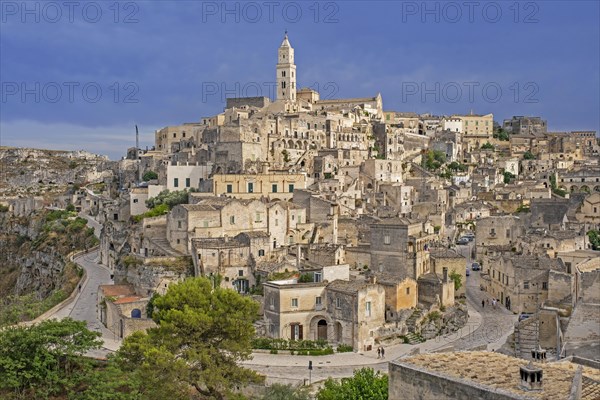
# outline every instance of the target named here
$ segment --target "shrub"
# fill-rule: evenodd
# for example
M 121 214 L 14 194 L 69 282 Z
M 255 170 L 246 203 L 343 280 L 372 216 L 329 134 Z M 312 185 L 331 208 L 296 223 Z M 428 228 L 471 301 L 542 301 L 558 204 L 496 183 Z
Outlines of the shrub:
M 156 172 L 152 171 L 149 171 L 145 172 L 142 178 L 143 181 L 149 181 L 151 180 L 158 179 L 158 175 Z
M 344 344 L 341 344 L 337 346 L 337 352 L 339 353 L 348 352 L 352 352 L 353 350 L 353 346 Z

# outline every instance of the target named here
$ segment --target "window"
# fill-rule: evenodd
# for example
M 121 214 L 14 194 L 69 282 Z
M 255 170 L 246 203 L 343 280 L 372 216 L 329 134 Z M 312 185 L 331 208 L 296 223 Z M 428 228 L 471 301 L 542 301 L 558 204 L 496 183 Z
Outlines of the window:
M 186 179 L 185 183 L 186 187 L 190 187 L 190 178 L 186 178 Z
M 291 307 L 296 308 L 298 307 L 298 298 L 292 298 L 291 301 Z
M 244 271 L 242 270 L 238 270 L 238 275 L 240 276 L 244 276 Z
M 286 72 L 284 71 L 282 71 L 282 77 L 285 77 L 286 76 Z
M 384 238 L 384 244 L 389 245 L 391 242 L 391 240 L 389 235 L 385 235 Z
M 177 244 L 180 244 L 180 239 L 177 239 Z
M 313 276 L 314 276 L 314 282 L 321 282 L 322 280 L 322 272 L 315 272 Z
M 341 308 L 341 300 L 338 296 L 336 299 L 336 308 Z
M 277 184 L 272 184 L 272 193 L 277 193 L 277 188 L 278 190 Z
M 506 238 L 510 238 L 510 229 L 507 229 L 506 232 Z
M 178 224 L 178 229 L 181 229 L 182 225 L 182 222 L 180 221 L 178 221 L 177 226 Z
M 233 225 L 235 224 L 235 216 L 230 216 L 230 224 Z
M 289 184 L 289 191 L 291 194 L 294 190 L 294 186 L 293 184 Z
M 526 280 L 523 284 L 524 289 L 529 289 L 529 282 L 527 281 Z
M 322 304 L 322 300 L 321 296 L 317 296 L 315 299 L 315 303 L 317 306 L 321 306 Z
M 253 184 L 254 183 L 250 182 L 248 184 L 248 193 L 253 193 Z
M 548 288 L 548 283 L 546 282 L 542 282 L 542 288 L 543 290 L 547 290 Z
M 226 188 L 226 192 L 228 193 L 232 193 L 232 184 L 227 184 Z
M 133 199 L 133 203 L 138 203 L 138 199 Z
M 118 220 L 118 214 L 116 213 L 114 214 L 113 215 L 113 220 L 116 220 L 114 221 Z
M 179 180 L 178 178 L 174 178 L 174 187 L 176 187 L 176 189 L 179 185 Z
M 269 303 L 270 309 L 274 309 L 275 299 L 274 297 L 270 297 L 270 299 Z
M 275 226 L 278 226 L 278 219 L 275 219 Z
M 366 301 L 366 305 L 365 312 L 366 316 L 369 317 L 371 316 L 371 303 L 369 300 L 367 303 Z
M 406 295 L 410 295 L 410 287 L 407 287 L 406 290 Z
M 264 257 L 265 253 L 264 249 L 260 249 L 258 252 L 258 255 L 262 257 L 263 255 Z
M 256 215 L 255 222 L 261 222 L 261 214 L 260 212 L 256 212 Z

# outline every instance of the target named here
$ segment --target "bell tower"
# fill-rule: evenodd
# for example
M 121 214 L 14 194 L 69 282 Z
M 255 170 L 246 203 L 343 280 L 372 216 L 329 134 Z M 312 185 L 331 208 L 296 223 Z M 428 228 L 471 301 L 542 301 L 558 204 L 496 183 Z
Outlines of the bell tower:
M 278 60 L 276 68 L 277 78 L 276 80 L 277 84 L 277 96 L 276 100 L 290 101 L 295 102 L 296 100 L 296 66 L 294 63 L 294 49 L 292 48 L 288 39 L 287 30 L 286 32 L 283 41 L 278 50 Z

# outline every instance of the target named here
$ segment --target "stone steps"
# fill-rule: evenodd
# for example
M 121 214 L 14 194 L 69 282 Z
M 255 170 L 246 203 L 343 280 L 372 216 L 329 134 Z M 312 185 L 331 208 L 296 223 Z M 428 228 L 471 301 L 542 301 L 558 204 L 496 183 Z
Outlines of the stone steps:
M 425 342 L 425 339 L 414 333 L 408 333 L 408 334 L 404 336 L 407 338 L 409 344 L 413 345 Z

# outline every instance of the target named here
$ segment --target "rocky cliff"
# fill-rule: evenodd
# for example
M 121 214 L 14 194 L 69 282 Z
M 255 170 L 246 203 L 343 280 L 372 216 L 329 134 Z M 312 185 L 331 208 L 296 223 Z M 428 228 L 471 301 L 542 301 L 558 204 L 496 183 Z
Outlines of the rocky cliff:
M 57 210 L 38 210 L 27 216 L 17 216 L 1 208 L 0 213 L 0 273 L 3 278 L 0 281 L 0 325 L 33 318 L 67 297 L 74 288 L 81 273 L 75 265 L 69 262 L 67 257 L 70 252 L 93 246 L 97 240 L 93 235 L 93 230 L 86 226 L 86 221 L 77 217 L 74 212 Z
M 23 148 L 0 147 L 0 196 L 29 195 L 38 195 L 63 192 L 66 185 L 73 184 L 83 184 L 87 182 L 93 182 L 112 177 L 116 162 L 111 161 L 105 156 L 93 154 L 83 151 L 60 151 Z

